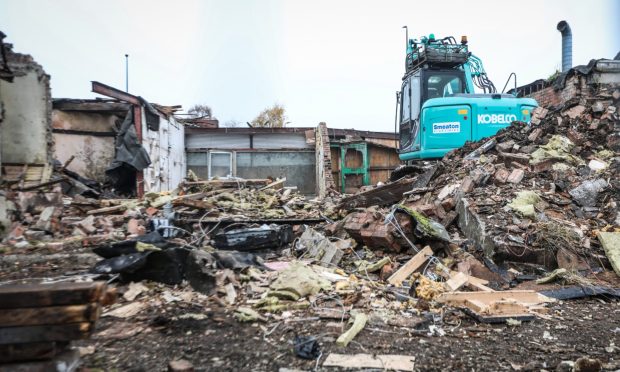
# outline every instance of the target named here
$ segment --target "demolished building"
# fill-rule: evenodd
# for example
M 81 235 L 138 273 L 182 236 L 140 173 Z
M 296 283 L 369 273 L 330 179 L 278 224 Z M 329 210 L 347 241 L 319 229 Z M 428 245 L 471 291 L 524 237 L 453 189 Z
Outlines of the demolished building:
M 210 179 L 214 177 L 265 178 L 286 178 L 285 185 L 297 187 L 304 195 L 325 195 L 328 189 L 352 192 L 365 185 L 374 185 L 388 180 L 390 171 L 399 163 L 397 151 L 398 146 L 394 133 L 373 132 L 327 128 L 324 122 L 315 127 L 267 128 L 187 128 L 185 143 L 187 153 L 188 169 L 193 171 L 199 178 Z

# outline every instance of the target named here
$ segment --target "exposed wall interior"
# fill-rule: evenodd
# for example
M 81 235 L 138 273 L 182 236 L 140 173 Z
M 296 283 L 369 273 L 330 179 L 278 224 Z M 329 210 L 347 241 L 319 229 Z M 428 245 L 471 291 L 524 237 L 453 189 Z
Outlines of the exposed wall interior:
M 114 142 L 117 129 L 126 112 L 128 105 L 123 105 L 126 110 L 112 111 L 102 111 L 105 107 L 103 102 L 100 106 L 101 111 L 88 111 L 86 105 L 82 107 L 82 111 L 78 111 L 79 107 L 67 107 L 66 100 L 54 100 L 54 108 L 52 114 L 53 137 L 56 144 L 53 157 L 63 165 L 73 157 L 66 169 L 77 173 L 84 177 L 101 182 L 106 180 L 105 171 L 109 166 L 114 156 Z
M 0 98 L 4 110 L 1 128 L 1 153 L 2 165 L 17 165 L 30 164 L 34 166 L 42 166 L 51 164 L 53 144 L 51 132 L 51 102 L 50 79 L 41 66 L 35 62 L 31 56 L 12 52 L 9 44 L 4 44 L 7 55 L 7 62 L 14 76 L 13 81 L 0 80 Z

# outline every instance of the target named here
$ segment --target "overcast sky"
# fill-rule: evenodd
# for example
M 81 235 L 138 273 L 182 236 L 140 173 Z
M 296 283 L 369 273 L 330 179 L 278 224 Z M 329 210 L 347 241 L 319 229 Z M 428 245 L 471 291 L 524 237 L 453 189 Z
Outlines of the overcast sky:
M 123 89 L 125 85 L 124 53 L 129 53 L 129 91 L 150 101 L 166 105 L 182 104 L 186 109 L 194 103 L 208 103 L 221 123 L 229 120 L 250 121 L 262 109 L 277 102 L 284 105 L 292 126 L 314 126 L 322 120 L 332 127 L 382 131 L 393 131 L 395 91 L 399 89 L 404 67 L 405 40 L 402 25 L 408 25 L 411 38 L 433 33 L 438 37 L 468 35 L 471 51 L 482 59 L 489 76 L 500 90 L 511 72 L 517 72 L 519 85 L 550 76 L 561 64 L 561 35 L 556 29 L 557 21 L 568 20 L 573 32 L 573 65 L 584 64 L 593 58 L 613 58 L 620 49 L 620 0 L 588 1 L 584 0 L 454 1 L 351 1 L 319 0 L 306 1 L 248 0 L 193 1 L 49 0 L 0 0 L 0 28 L 17 52 L 31 54 L 51 76 L 53 97 L 91 98 L 90 81 L 94 80 Z

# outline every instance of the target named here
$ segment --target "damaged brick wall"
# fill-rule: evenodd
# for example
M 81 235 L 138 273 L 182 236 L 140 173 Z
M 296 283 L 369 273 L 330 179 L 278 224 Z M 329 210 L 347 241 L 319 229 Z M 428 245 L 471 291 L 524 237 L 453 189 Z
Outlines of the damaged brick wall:
M 325 197 L 330 189 L 335 189 L 335 185 L 332 174 L 332 168 L 330 144 L 326 123 L 322 122 L 317 127 L 315 132 L 316 160 L 316 192 L 318 197 Z
M 15 76 L 12 82 L 0 80 L 0 97 L 4 111 L 4 115 L 1 128 L 1 157 L 3 164 L 34 164 L 41 165 L 50 164 L 52 159 L 53 142 L 51 127 L 51 114 L 52 110 L 51 99 L 50 78 L 39 64 L 35 62 L 31 56 L 12 52 L 11 44 L 4 44 L 8 65 Z
M 585 75 L 580 73 L 575 73 L 566 79 L 563 89 L 558 89 L 554 84 L 541 90 L 535 92 L 526 96 L 536 99 L 539 105 L 546 108 L 559 107 L 570 101 L 577 101 L 583 98 L 588 99 L 594 96 L 599 96 L 609 91 L 609 95 L 616 88 L 620 86 L 620 78 L 618 61 L 606 60 L 599 60 L 593 68 L 591 72 Z
M 582 89 L 586 88 L 585 79 L 586 78 L 575 75 L 568 79 L 567 80 L 564 89 L 558 90 L 553 86 L 550 86 L 539 91 L 533 93 L 528 97 L 534 98 L 541 107 L 555 107 L 563 105 L 566 102 L 572 99 L 580 97 Z

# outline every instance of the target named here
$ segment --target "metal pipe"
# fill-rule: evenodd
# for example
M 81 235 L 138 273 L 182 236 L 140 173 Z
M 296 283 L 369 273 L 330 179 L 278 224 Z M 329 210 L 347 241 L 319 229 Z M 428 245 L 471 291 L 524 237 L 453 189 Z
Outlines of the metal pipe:
M 125 54 L 126 60 L 126 91 L 128 94 L 128 54 Z
M 398 126 L 397 128 L 398 120 L 398 112 L 400 97 L 400 92 L 396 90 L 396 106 L 395 111 L 394 130 L 395 145 L 398 150 L 398 140 L 399 142 L 398 135 Z
M 569 25 L 566 21 L 562 20 L 557 25 L 557 30 L 561 32 L 562 36 L 562 72 L 568 71 L 572 66 L 572 33 L 571 29 Z

